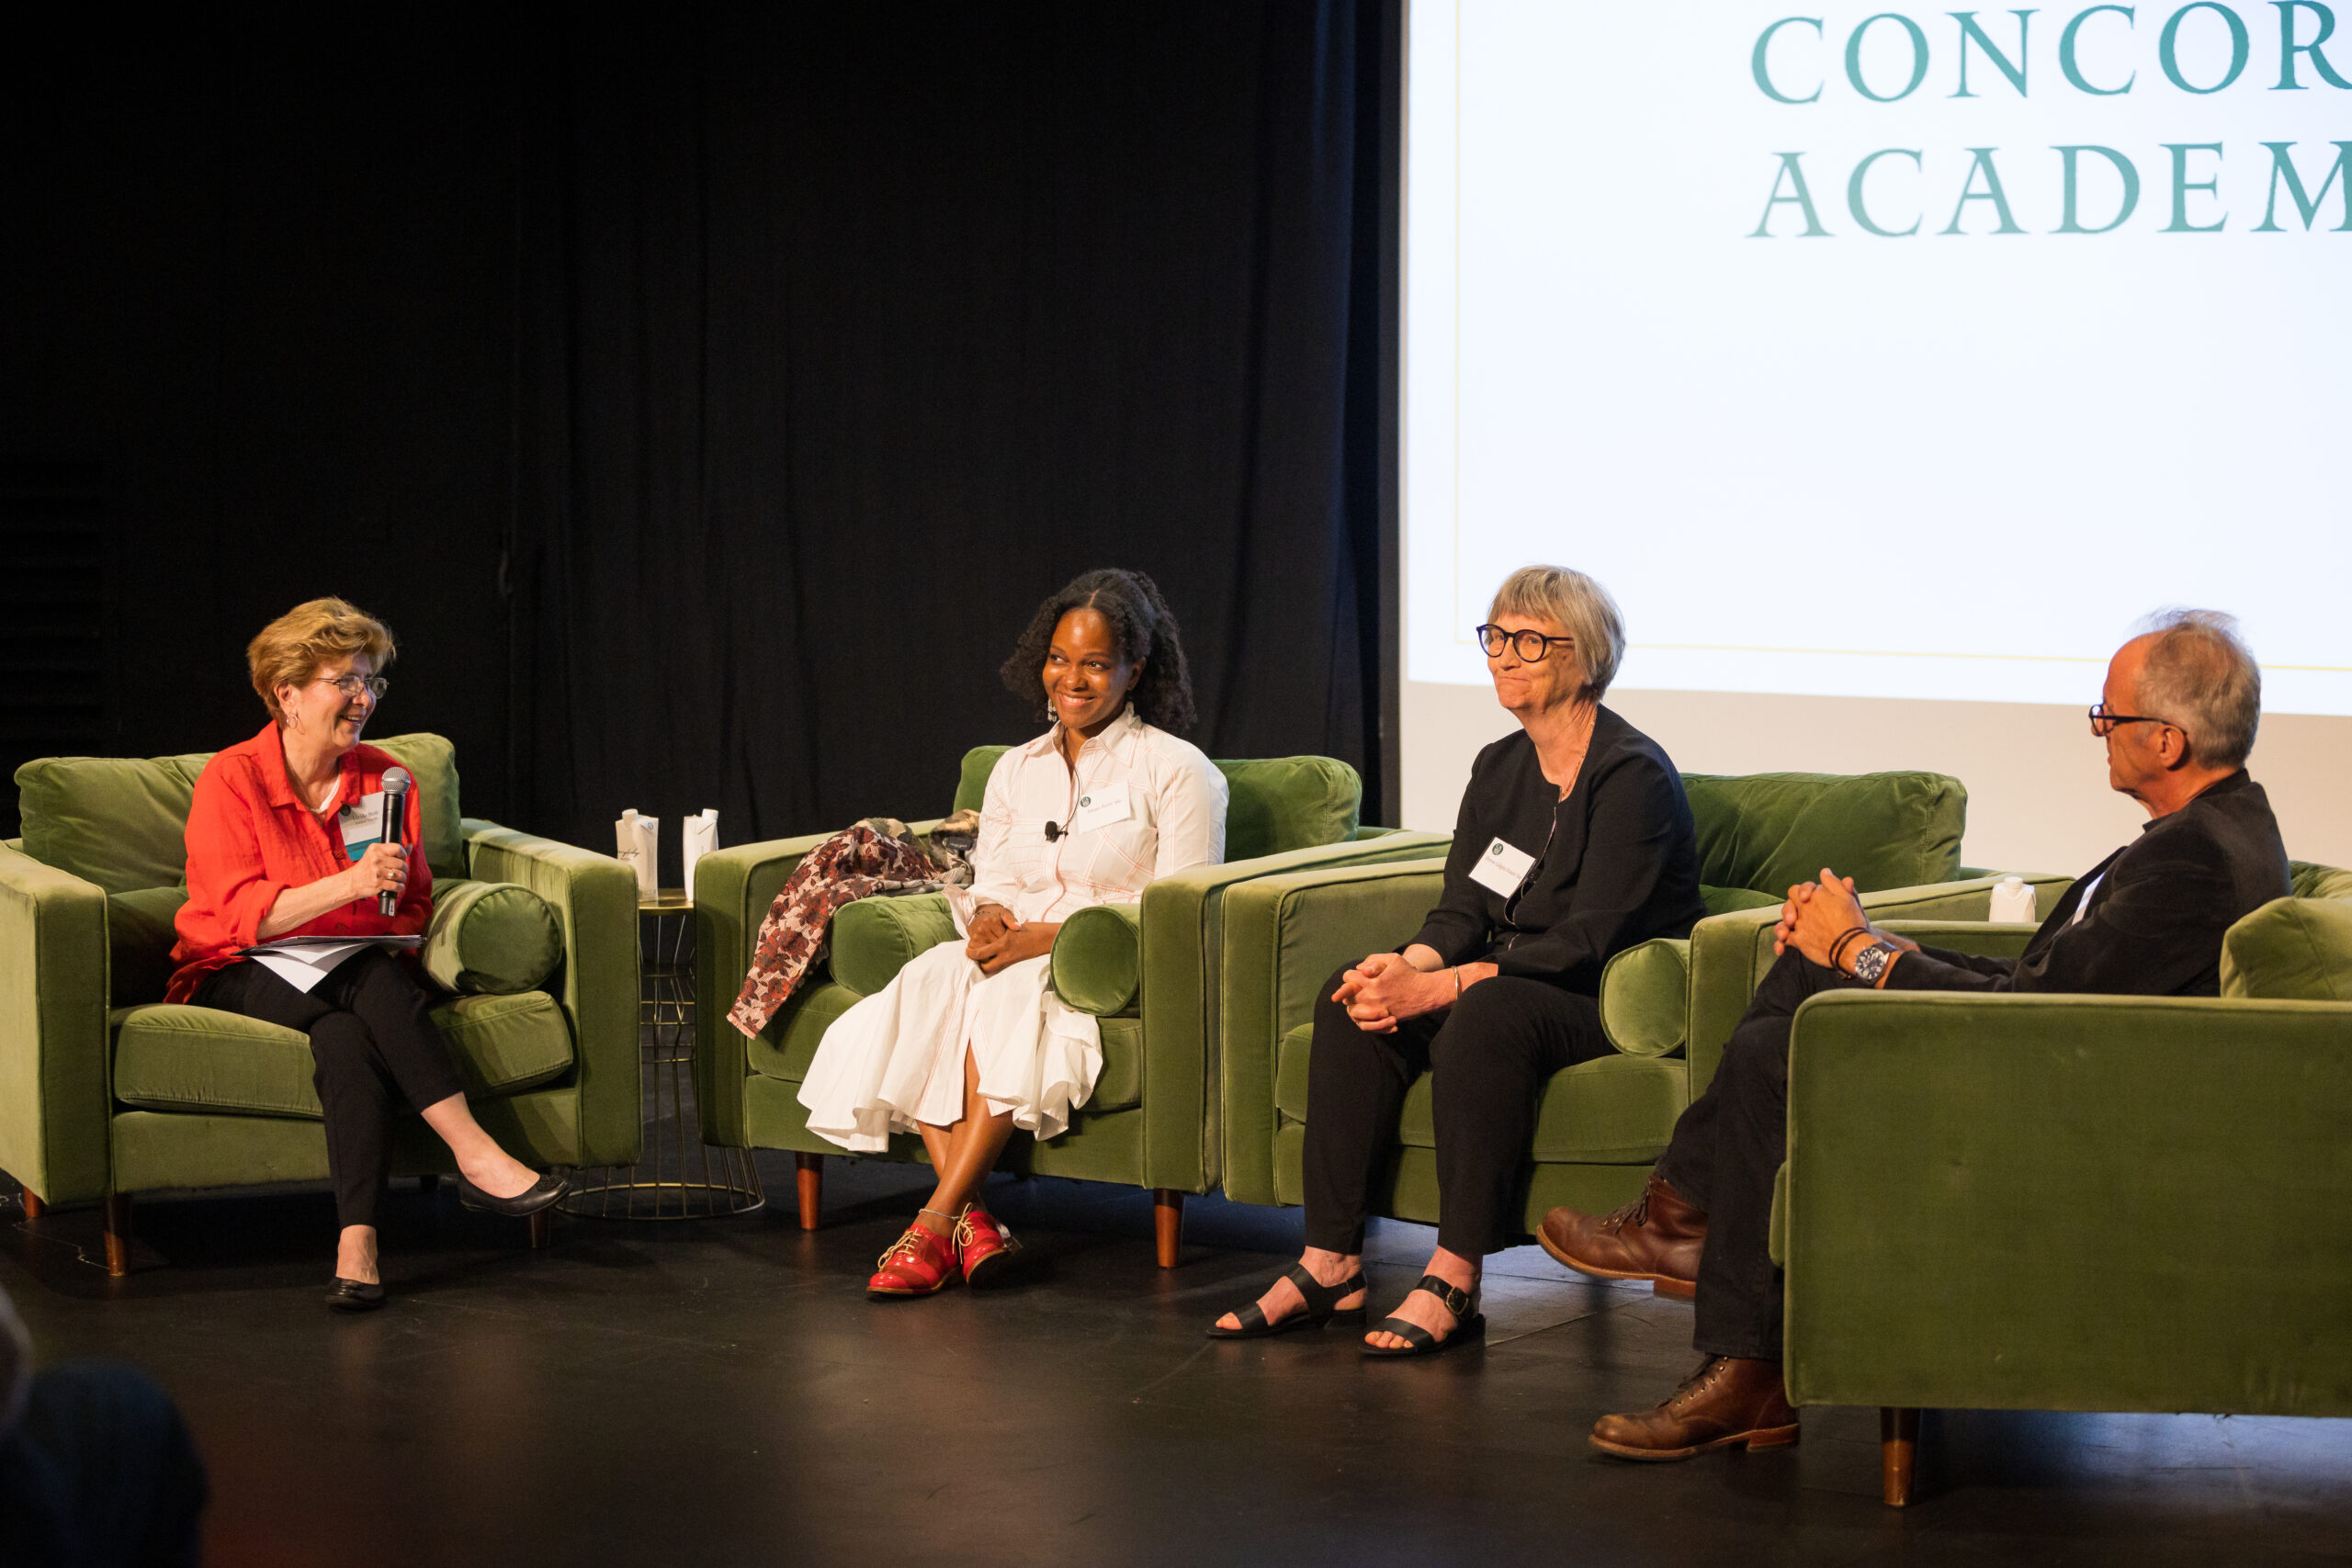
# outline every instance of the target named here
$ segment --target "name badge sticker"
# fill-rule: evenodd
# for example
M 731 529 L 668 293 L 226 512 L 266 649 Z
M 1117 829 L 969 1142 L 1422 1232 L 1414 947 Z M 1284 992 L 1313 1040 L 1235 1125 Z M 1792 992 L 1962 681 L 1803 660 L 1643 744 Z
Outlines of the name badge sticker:
M 339 814 L 338 826 L 346 854 L 354 863 L 364 858 L 368 848 L 381 840 L 386 796 L 381 791 L 361 796 Z
M 1068 829 L 1073 833 L 1096 830 L 1131 818 L 1134 811 L 1128 787 L 1124 782 L 1095 786 L 1080 795 Z
M 1507 899 L 1517 893 L 1534 862 L 1535 857 L 1496 837 L 1469 874 L 1472 880 Z

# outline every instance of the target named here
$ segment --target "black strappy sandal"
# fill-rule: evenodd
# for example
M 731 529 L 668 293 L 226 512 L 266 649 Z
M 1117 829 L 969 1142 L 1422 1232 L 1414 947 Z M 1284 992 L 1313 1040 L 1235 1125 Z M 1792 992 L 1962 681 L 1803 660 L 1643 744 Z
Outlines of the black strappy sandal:
M 1482 1337 L 1487 1321 L 1477 1310 L 1479 1291 L 1464 1292 L 1431 1274 L 1424 1274 L 1413 1289 L 1431 1293 L 1456 1317 L 1453 1331 L 1442 1341 L 1421 1326 L 1391 1314 L 1371 1330 L 1397 1336 L 1408 1342 L 1404 1347 L 1378 1347 L 1363 1344 L 1361 1353 L 1371 1358 L 1407 1358 L 1441 1353 L 1467 1339 Z
M 1283 1276 L 1293 1283 L 1306 1302 L 1306 1308 L 1270 1324 L 1255 1301 L 1235 1313 L 1240 1326 L 1228 1330 L 1212 1323 L 1206 1336 L 1214 1339 L 1240 1339 L 1271 1337 L 1304 1327 L 1318 1327 L 1337 1318 L 1361 1322 L 1366 1314 L 1364 1305 L 1341 1310 L 1335 1304 L 1341 1299 L 1367 1287 L 1361 1270 L 1336 1287 L 1322 1287 L 1301 1264 L 1294 1264 Z

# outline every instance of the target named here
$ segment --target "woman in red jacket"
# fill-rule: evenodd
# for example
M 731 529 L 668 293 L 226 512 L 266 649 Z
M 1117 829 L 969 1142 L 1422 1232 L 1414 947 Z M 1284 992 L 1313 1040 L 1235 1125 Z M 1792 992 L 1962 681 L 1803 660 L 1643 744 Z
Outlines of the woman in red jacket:
M 179 938 L 167 999 L 245 1014 L 310 1035 L 341 1228 L 331 1308 L 365 1311 L 382 1304 L 375 1218 L 389 1170 L 392 1127 L 403 1107 L 416 1111 L 456 1156 L 461 1201 L 507 1215 L 535 1213 L 561 1198 L 568 1178 L 537 1175 L 504 1153 L 470 1116 L 458 1070 L 428 1014 L 435 998 L 413 960 L 368 939 L 423 934 L 431 912 L 430 869 L 403 847 L 420 841 L 420 792 L 410 787 L 399 841 L 382 842 L 383 776 L 395 760 L 359 739 L 388 683 L 379 672 L 395 655 L 390 629 L 344 601 L 328 597 L 301 604 L 272 623 L 248 646 L 250 676 L 273 720 L 256 737 L 215 754 L 198 780 L 186 832 L 189 898 L 175 919 Z M 282 956 L 247 954 L 257 944 L 294 937 L 350 939 L 354 946 L 307 966 Z M 395 913 L 379 914 L 380 896 L 395 895 Z

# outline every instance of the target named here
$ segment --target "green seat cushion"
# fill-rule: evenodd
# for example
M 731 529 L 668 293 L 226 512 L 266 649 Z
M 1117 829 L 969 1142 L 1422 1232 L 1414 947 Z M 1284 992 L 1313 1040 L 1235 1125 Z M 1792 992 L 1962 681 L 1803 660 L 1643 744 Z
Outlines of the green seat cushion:
M 825 1030 L 860 998 L 845 986 L 829 982 L 812 986 L 794 999 L 748 1047 L 747 1059 L 752 1069 L 763 1076 L 794 1083 L 803 1082 Z M 1143 1076 L 1141 1020 L 1129 1016 L 1099 1020 L 1103 1058 L 1095 1089 L 1083 1108 L 1091 1113 L 1129 1109 L 1140 1103 Z
M 1744 887 L 1777 897 L 1796 882 L 1815 880 L 1825 865 L 1852 878 L 1862 893 L 1950 881 L 1958 873 L 1967 792 L 1958 780 L 1931 773 L 1894 772 L 1855 775 L 1782 773 L 1743 775 L 1682 775 L 1697 829 L 1702 884 L 1720 888 Z
M 1351 766 L 1329 757 L 1297 757 L 1216 761 L 1229 785 L 1224 860 L 1232 862 L 1345 841 L 1355 837 L 1362 789 L 1361 777 Z M 975 747 L 964 759 L 953 810 L 979 809 L 989 773 L 1008 746 Z
M 2225 998 L 2352 1001 L 2352 901 L 2337 898 L 2286 897 L 2270 901 L 2234 923 L 2225 934 L 2221 970 L 2221 994 Z
M 421 957 L 427 971 L 446 990 L 469 994 L 510 995 L 537 989 L 554 972 L 563 956 L 562 929 L 556 910 L 536 893 L 516 884 L 461 881 L 446 889 L 436 885 L 434 909 Z
M 302 1032 L 237 1014 L 188 1005 L 154 1005 L 115 1010 L 115 1099 L 143 1110 L 208 1111 L 319 1119 L 323 1116 L 312 1083 L 313 1064 L 308 1038 Z M 543 992 L 514 996 L 458 998 L 433 1009 L 433 1018 L 464 1076 L 469 1098 L 493 1098 L 520 1091 L 561 1076 L 573 1061 L 571 1035 L 560 1007 Z
M 1571 1066 L 1554 1075 L 1542 1091 L 1530 1157 L 1539 1163 L 1625 1164 L 1650 1161 L 1661 1155 L 1688 1100 L 1686 1067 L 1681 1061 L 1614 1055 Z M 1306 1123 L 1312 1025 L 1300 1025 L 1283 1038 L 1278 1064 L 1276 1103 L 1286 1121 Z M 1434 1148 L 1433 1077 L 1425 1073 L 1408 1089 L 1399 1118 L 1398 1142 L 1408 1147 Z
M 16 772 L 26 854 L 96 884 L 111 895 L 179 884 L 186 861 L 184 831 L 196 782 L 209 753 L 147 759 L 60 757 L 28 761 Z
M 182 883 L 185 865 L 185 828 L 196 781 L 212 752 L 148 759 L 47 758 L 27 763 L 17 772 L 25 853 L 117 894 Z M 409 769 L 422 792 L 425 860 L 436 879 L 463 877 L 466 864 L 453 745 L 440 735 L 419 733 L 368 740 Z
M 820 968 L 805 976 L 802 988 L 779 1010 L 761 1033 L 747 1043 L 747 1062 L 752 1072 L 794 1084 L 803 1081 L 825 1030 L 860 998 L 857 993 L 842 985 L 825 979 Z
M 161 1001 L 174 968 L 170 956 L 177 940 L 174 919 L 187 898 L 186 889 L 176 886 L 161 886 L 107 896 L 107 931 L 109 952 L 109 1007 L 119 1008 Z

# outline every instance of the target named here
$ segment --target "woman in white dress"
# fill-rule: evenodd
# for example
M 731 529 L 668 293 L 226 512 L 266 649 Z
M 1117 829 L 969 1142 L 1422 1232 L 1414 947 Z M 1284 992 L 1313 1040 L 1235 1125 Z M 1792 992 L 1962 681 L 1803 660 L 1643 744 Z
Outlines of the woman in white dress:
M 1102 1060 L 1097 1021 L 1052 994 L 1049 953 L 1062 919 L 1091 904 L 1136 903 L 1152 878 L 1222 859 L 1227 791 L 1224 777 L 1197 748 L 1168 732 L 1193 722 L 1193 702 L 1176 623 L 1156 586 L 1141 573 L 1108 569 L 1083 574 L 1043 604 L 1002 671 L 1008 686 L 1024 697 L 1041 689 L 1052 728 L 999 759 L 986 789 L 968 905 L 956 904 L 959 933 L 910 962 L 886 988 L 853 1006 L 824 1035 L 799 1093 L 812 1131 L 854 1153 L 881 1152 L 893 1130 L 919 1132 L 940 1179 L 914 1224 L 883 1257 L 866 1289 L 876 1298 L 933 1294 L 956 1276 L 979 1285 L 1009 1259 L 1019 1245 L 975 1200 L 1015 1127 L 1045 1139 L 1058 1135 L 1091 1093 Z

